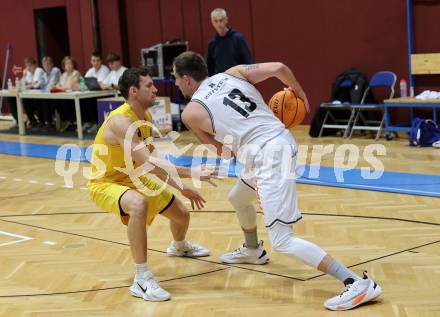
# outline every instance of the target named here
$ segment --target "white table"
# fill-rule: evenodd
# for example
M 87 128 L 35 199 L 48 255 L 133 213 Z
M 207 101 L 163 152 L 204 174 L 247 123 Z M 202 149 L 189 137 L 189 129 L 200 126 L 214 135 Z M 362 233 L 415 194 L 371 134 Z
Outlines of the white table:
M 76 116 L 78 136 L 79 139 L 83 139 L 82 122 L 81 118 L 80 99 L 94 98 L 101 97 L 116 96 L 117 92 L 113 90 L 87 91 L 79 92 L 80 91 L 72 92 L 66 92 L 56 93 L 42 92 L 38 90 L 27 90 L 19 93 L 17 99 L 17 108 L 18 116 L 19 134 L 24 136 L 25 132 L 24 123 L 22 118 L 23 112 L 22 99 L 45 99 L 74 100 Z

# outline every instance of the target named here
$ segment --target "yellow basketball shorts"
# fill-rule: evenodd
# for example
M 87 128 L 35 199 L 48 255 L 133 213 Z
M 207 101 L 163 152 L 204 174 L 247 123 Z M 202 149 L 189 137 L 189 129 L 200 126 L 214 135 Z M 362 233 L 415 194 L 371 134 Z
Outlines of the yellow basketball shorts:
M 157 214 L 161 213 L 167 209 L 173 202 L 175 198 L 172 192 L 157 183 L 153 180 L 145 176 L 144 176 L 139 179 L 144 187 L 138 188 L 128 179 L 128 180 L 121 182 L 89 181 L 87 185 L 91 199 L 99 208 L 117 215 L 125 225 L 128 225 L 129 215 L 122 210 L 120 203 L 121 198 L 125 192 L 131 189 L 137 191 L 145 197 L 148 201 L 147 224 L 150 225 Z

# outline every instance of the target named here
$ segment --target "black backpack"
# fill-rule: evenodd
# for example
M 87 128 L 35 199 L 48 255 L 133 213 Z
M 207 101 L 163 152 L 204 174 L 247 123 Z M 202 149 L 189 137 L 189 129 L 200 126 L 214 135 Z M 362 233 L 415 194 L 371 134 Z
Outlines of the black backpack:
M 359 104 L 366 89 L 367 89 L 369 82 L 368 78 L 361 72 L 354 68 L 350 68 L 337 76 L 331 87 L 331 94 L 330 101 L 338 100 L 341 102 L 347 102 L 355 104 Z M 319 107 L 316 111 L 312 120 L 309 132 L 310 137 L 318 137 L 323 123 L 326 112 L 326 109 Z M 338 130 L 334 129 L 325 129 L 323 132 L 323 136 L 336 135 Z M 370 90 L 366 98 L 365 103 L 374 103 L 374 98 Z M 341 87 L 342 82 L 347 79 L 351 81 L 353 85 L 346 87 Z M 345 115 L 342 112 L 341 115 Z
M 350 68 L 341 74 L 337 76 L 336 80 L 332 83 L 331 92 L 331 96 L 330 101 L 338 100 L 342 102 L 347 102 L 355 104 L 359 104 L 361 101 L 364 93 L 368 86 L 369 82 L 368 78 L 361 72 L 354 68 Z M 365 103 L 374 103 L 374 98 L 370 90 L 366 98 Z M 349 87 L 341 87 L 341 83 L 345 80 L 349 80 L 354 84 Z

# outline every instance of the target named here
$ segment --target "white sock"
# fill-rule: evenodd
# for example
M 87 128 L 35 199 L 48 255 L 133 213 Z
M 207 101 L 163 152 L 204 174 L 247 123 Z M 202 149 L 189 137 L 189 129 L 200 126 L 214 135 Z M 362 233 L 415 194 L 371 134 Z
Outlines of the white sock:
M 140 264 L 136 264 L 136 279 L 141 279 L 145 273 L 147 273 L 149 270 L 147 263 L 144 263 Z
M 345 285 L 350 284 L 357 280 L 362 279 L 361 277 L 357 275 L 346 267 L 337 261 L 333 259 L 328 268 L 326 273 L 336 278 L 345 284 Z
M 246 246 L 251 249 L 257 249 L 259 244 L 258 239 L 257 231 L 251 232 L 245 232 L 244 230 L 245 242 Z
M 180 241 L 174 241 L 174 245 L 176 249 L 180 250 L 184 249 L 184 248 L 186 244 L 186 240 L 182 240 Z

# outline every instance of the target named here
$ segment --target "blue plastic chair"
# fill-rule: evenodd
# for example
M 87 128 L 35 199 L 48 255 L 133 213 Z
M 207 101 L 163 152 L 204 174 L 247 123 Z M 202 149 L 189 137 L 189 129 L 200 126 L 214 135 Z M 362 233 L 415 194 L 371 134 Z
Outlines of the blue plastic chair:
M 353 121 L 350 134 L 350 138 L 351 138 L 355 130 L 364 130 L 377 131 L 376 136 L 376 140 L 379 139 L 384 125 L 385 119 L 384 108 L 383 104 L 364 104 L 365 99 L 367 95 L 372 88 L 382 87 L 389 88 L 389 94 L 387 99 L 393 98 L 396 89 L 394 89 L 397 77 L 394 72 L 388 71 L 381 71 L 374 74 L 370 81 L 368 88 L 365 91 L 360 105 L 352 105 L 352 113 Z M 381 113 L 381 120 L 370 120 L 366 119 L 362 113 L 366 111 L 373 111 Z

